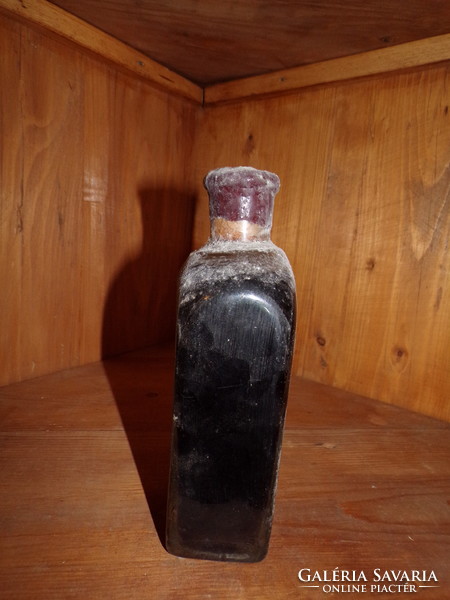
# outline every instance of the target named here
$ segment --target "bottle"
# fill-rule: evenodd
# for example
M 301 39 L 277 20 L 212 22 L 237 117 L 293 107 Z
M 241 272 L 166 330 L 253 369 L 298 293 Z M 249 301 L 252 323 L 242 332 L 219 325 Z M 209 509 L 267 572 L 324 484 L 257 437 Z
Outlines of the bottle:
M 204 181 L 210 197 L 211 236 L 207 244 L 190 255 L 181 273 L 179 291 L 171 463 L 168 499 L 166 545 L 168 551 L 178 556 L 216 560 L 254 562 L 264 559 L 269 542 L 293 348 L 295 323 L 295 285 L 293 273 L 285 253 L 271 242 L 270 237 L 274 197 L 280 186 L 276 174 L 247 167 L 212 170 Z

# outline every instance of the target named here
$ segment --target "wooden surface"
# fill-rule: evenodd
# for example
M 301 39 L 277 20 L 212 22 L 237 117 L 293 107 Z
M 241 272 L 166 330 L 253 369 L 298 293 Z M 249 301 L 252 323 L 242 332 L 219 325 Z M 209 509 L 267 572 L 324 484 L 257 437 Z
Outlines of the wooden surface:
M 174 94 L 178 94 L 197 102 L 215 103 L 263 95 L 283 93 L 305 87 L 440 62 L 450 58 L 450 10 L 441 3 L 433 9 L 419 0 L 401 8 L 401 25 L 395 15 L 395 6 L 383 7 L 378 4 L 372 7 L 374 22 L 367 23 L 367 7 L 360 13 L 362 6 L 354 6 L 353 0 L 343 0 L 342 5 L 320 5 L 315 7 L 315 29 L 308 28 L 308 35 L 293 34 L 293 19 L 298 29 L 311 19 L 309 6 L 298 4 L 294 15 L 291 6 L 260 6 L 258 1 L 234 15 L 224 3 L 209 6 L 209 13 L 201 14 L 186 0 L 184 6 L 171 7 L 170 12 L 163 11 L 161 5 L 145 6 L 132 0 L 121 0 L 114 5 L 102 6 L 97 3 L 66 0 L 51 3 L 44 0 L 0 0 L 0 10 L 74 43 L 80 47 L 102 57 L 116 66 Z M 217 49 L 211 47 L 204 35 L 205 19 L 211 29 L 217 29 L 216 45 L 221 34 L 235 38 L 226 45 L 220 41 L 223 62 L 217 57 Z M 366 29 L 383 27 L 392 34 L 379 37 L 362 34 L 359 21 L 363 17 Z M 249 27 L 265 31 L 269 36 L 262 48 L 250 48 L 262 45 L 259 36 L 249 35 Z M 339 28 L 339 35 L 319 39 L 322 29 Z M 275 49 L 270 47 L 269 39 L 283 47 L 283 56 L 271 56 Z M 174 28 L 176 20 L 185 21 L 186 32 L 182 33 Z M 422 15 L 425 11 L 432 19 L 412 19 L 412 15 Z M 223 32 L 225 14 L 230 21 Z M 192 81 L 198 81 L 206 87 L 202 89 Z M 345 28 L 338 22 L 345 18 Z M 186 72 L 187 79 L 176 72 Z M 173 71 L 163 65 L 173 65 Z M 399 26 L 400 32 L 392 33 Z M 160 62 L 151 59 L 154 55 Z
M 243 164 L 274 171 L 281 177 L 281 189 L 275 201 L 273 240 L 285 249 L 293 265 L 298 287 L 298 324 L 295 369 L 296 374 L 363 395 L 404 406 L 450 421 L 450 254 L 448 250 L 450 227 L 450 72 L 448 63 L 407 73 L 386 75 L 362 80 L 307 89 L 286 96 L 207 107 L 200 130 L 195 178 L 199 183 L 210 168 Z M 208 236 L 208 210 L 206 193 L 199 187 L 194 245 L 200 246 Z
M 293 68 L 275 71 L 267 74 L 208 86 L 205 90 L 204 99 L 205 104 L 211 104 L 252 98 L 273 94 L 280 94 L 307 87 L 407 69 L 450 60 L 450 33 L 425 39 L 410 42 L 390 47 Z
M 450 596 L 450 460 L 450 425 L 298 378 L 292 381 L 283 447 L 273 532 L 268 557 L 259 564 L 230 564 L 182 559 L 167 554 L 160 540 L 164 524 L 171 412 L 173 360 L 171 349 L 132 353 L 103 364 L 92 364 L 0 389 L 0 508 L 0 596 L 2 600 L 99 599 L 129 600 L 222 599 L 252 600 L 301 598 L 311 600 L 326 597 L 320 589 L 302 588 L 297 576 L 299 569 L 364 571 L 369 579 L 374 569 L 434 571 L 440 588 L 422 590 L 413 597 L 442 600 Z M 375 598 L 388 596 L 370 591 L 364 595 L 345 593 L 348 598 Z
M 101 28 L 97 28 L 69 13 L 44 0 L 0 0 L 0 10 L 8 16 L 19 17 L 26 22 L 57 36 L 73 42 L 80 47 L 102 57 L 116 66 L 174 94 L 180 95 L 197 102 L 202 102 L 202 90 L 193 83 L 124 43 L 106 33 Z
M 0 15 L 0 65 L 2 81 L 9 83 L 0 87 L 0 145 L 2 158 L 0 200 L 0 382 L 4 384 L 96 360 L 104 354 L 132 349 L 173 336 L 177 273 L 190 248 L 194 200 L 189 165 L 197 107 L 183 98 L 158 90 L 142 80 L 107 66 L 104 62 L 20 22 Z
M 118 51 L 118 68 L 93 55 L 107 39 L 99 35 L 96 49 L 86 42 L 97 38 L 95 32 L 46 4 L 0 0 L 0 73 L 7 85 L 0 86 L 1 169 L 0 214 L 0 384 L 6 384 L 99 359 L 102 355 L 134 349 L 173 337 L 178 270 L 191 246 L 193 207 L 199 198 L 194 238 L 195 247 L 206 240 L 208 227 L 206 197 L 201 181 L 209 169 L 225 165 L 248 164 L 278 172 L 283 182 L 276 206 L 274 240 L 286 249 L 298 279 L 299 314 L 295 374 L 450 421 L 450 337 L 449 236 L 450 134 L 448 62 L 411 71 L 319 86 L 283 96 L 202 108 L 193 102 L 122 70 L 121 45 L 108 47 L 110 61 Z M 442 39 L 414 43 L 414 48 L 428 48 L 428 61 L 442 55 Z M 78 40 L 82 49 L 54 34 L 58 32 L 65 38 Z
M 231 80 L 356 54 L 450 32 L 450 4 L 441 0 L 349 0 L 297 0 L 293 2 L 266 2 L 262 0 L 218 0 L 200 3 L 195 0 L 179 0 L 175 3 L 167 0 L 110 0 L 106 2 L 87 0 L 53 0 L 54 3 L 121 40 L 174 71 L 202 85 Z M 29 5 L 30 1 L 14 0 Z

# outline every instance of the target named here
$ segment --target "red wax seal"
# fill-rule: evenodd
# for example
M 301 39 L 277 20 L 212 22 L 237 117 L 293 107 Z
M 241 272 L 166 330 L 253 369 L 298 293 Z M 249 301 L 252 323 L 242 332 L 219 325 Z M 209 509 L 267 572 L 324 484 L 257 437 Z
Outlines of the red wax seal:
M 279 189 L 280 184 L 278 176 L 273 173 L 249 167 L 224 167 L 210 172 L 205 179 L 205 186 L 208 191 L 210 200 L 210 215 L 212 219 L 220 217 L 230 221 L 246 220 L 264 227 L 271 227 L 274 198 Z

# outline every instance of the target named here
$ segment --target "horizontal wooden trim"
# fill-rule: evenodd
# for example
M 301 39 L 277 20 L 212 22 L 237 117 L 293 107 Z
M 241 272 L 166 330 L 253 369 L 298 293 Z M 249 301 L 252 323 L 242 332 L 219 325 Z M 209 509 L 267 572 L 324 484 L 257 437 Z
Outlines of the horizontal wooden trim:
M 57 34 L 135 74 L 171 92 L 201 103 L 203 98 L 203 92 L 202 88 L 149 58 L 145 55 L 56 6 L 44 0 L 0 0 L 0 10 L 26 20 L 26 21 Z
M 411 68 L 444 61 L 450 59 L 450 34 L 445 34 L 363 53 L 334 59 L 322 62 L 278 71 L 206 87 L 204 99 L 206 104 L 211 104 L 294 91 L 301 88 L 340 81 L 404 69 Z
M 431 64 L 450 59 L 450 34 L 441 35 L 354 55 L 337 58 L 326 61 L 208 86 L 204 90 L 199 86 L 174 72 L 129 46 L 60 8 L 44 0 L 0 0 L 0 10 L 13 15 L 71 41 L 138 76 L 171 92 L 183 96 L 199 103 L 213 104 L 262 96 L 291 92 L 302 88 Z

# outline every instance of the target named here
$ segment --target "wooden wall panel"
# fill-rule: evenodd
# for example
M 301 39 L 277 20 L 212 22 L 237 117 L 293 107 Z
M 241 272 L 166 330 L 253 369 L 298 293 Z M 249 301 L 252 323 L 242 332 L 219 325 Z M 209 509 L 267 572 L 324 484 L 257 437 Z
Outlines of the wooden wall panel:
M 310 88 L 284 96 L 212 106 L 203 110 L 97 59 L 64 42 L 3 16 L 0 21 L 0 67 L 2 76 L 0 118 L 1 136 L 0 385 L 96 360 L 102 355 L 123 352 L 172 337 L 178 271 L 191 243 L 192 207 L 198 196 L 194 246 L 200 245 L 208 236 L 207 200 L 200 182 L 209 169 L 225 165 L 247 164 L 276 171 L 282 178 L 282 189 L 277 199 L 273 240 L 287 250 L 297 276 L 299 319 L 294 371 L 299 375 L 449 420 L 450 416 L 450 342 L 449 227 L 450 145 L 448 65 L 443 64 L 410 72 Z
M 10 85 L 0 85 L 0 240 L 1 247 L 0 256 L 0 360 L 1 368 L 6 374 L 16 371 L 16 353 L 14 349 L 20 345 L 20 329 L 19 331 L 21 292 L 22 237 L 23 221 L 21 196 L 15 198 L 14 193 L 21 189 L 23 157 L 22 133 L 20 113 L 17 109 L 18 96 L 9 90 L 19 90 L 20 82 L 20 26 L 12 21 L 8 26 L 0 21 L 0 67 L 3 81 L 8 81 Z
M 0 301 L 1 385 L 99 359 L 101 355 L 120 352 L 173 337 L 177 273 L 191 245 L 193 198 L 187 165 L 198 107 L 115 69 L 65 43 L 3 16 L 0 22 L 0 62 L 2 80 L 0 118 L 2 147 Z
M 298 284 L 298 329 L 294 371 L 314 380 L 450 420 L 450 256 L 448 251 L 450 216 L 450 115 L 449 66 L 445 64 L 408 73 L 396 74 L 314 88 L 279 97 L 208 107 L 204 116 L 196 163 L 197 181 L 210 169 L 220 166 L 246 164 L 275 171 L 281 176 L 282 186 L 275 204 L 273 240 L 284 248 L 292 261 Z M 195 246 L 201 245 L 208 235 L 207 200 L 203 191 L 196 215 Z

